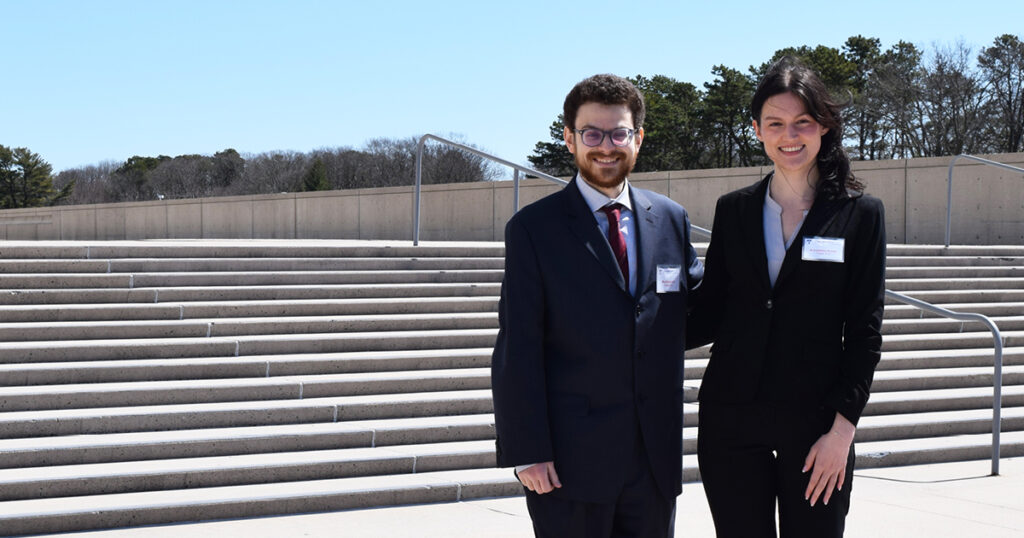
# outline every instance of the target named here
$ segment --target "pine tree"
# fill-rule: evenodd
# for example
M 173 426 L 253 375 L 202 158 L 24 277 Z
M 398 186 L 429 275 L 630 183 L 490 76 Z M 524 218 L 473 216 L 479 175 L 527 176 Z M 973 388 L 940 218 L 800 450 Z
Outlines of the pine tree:
M 70 196 L 75 182 L 70 182 L 58 191 L 53 185 L 52 166 L 35 153 L 25 148 L 10 148 L 0 145 L 0 209 L 26 208 L 53 205 Z
M 302 191 L 317 191 L 330 190 L 330 185 L 327 179 L 327 174 L 326 167 L 321 158 L 317 157 L 314 161 L 312 165 L 303 178 Z

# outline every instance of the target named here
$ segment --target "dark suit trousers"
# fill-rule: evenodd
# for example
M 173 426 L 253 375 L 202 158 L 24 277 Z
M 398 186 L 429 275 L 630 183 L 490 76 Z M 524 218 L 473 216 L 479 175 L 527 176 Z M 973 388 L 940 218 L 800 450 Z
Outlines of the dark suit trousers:
M 716 529 L 718 538 L 774 538 L 776 534 L 776 502 L 778 502 L 779 530 L 782 538 L 837 538 L 842 536 L 849 507 L 853 476 L 854 452 L 851 446 L 843 489 L 834 492 L 827 506 L 820 497 L 813 508 L 804 497 L 810 474 L 801 472 L 805 459 L 812 445 L 831 427 L 836 412 L 822 409 L 807 410 L 797 409 L 780 404 L 718 405 L 702 402 L 699 412 L 698 452 L 700 472 Z
M 673 538 L 676 498 L 667 498 L 658 491 L 639 433 L 633 459 L 622 464 L 631 466 L 626 481 L 616 503 L 588 503 L 559 498 L 550 493 L 541 495 L 526 490 L 527 506 L 533 522 L 535 535 L 540 538 Z

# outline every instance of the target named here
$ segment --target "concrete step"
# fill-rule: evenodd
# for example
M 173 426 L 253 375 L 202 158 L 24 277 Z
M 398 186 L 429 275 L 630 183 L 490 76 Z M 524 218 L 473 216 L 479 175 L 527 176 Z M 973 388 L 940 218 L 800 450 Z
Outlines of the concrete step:
M 252 336 L 194 338 L 83 340 L 0 343 L 0 364 L 12 364 L 109 360 L 135 360 L 139 359 L 273 355 L 292 353 L 327 353 L 331 352 L 474 348 L 493 346 L 497 329 L 467 329 L 463 330 L 402 331 Z
M 905 295 L 933 304 L 966 303 L 990 303 L 1013 302 L 1024 302 L 1024 290 L 1014 289 L 979 289 L 975 290 L 953 289 L 943 290 L 893 290 Z M 903 304 L 886 297 L 885 306 Z
M 991 459 L 992 453 L 992 434 L 976 434 L 924 439 L 900 439 L 856 444 L 857 457 L 856 468 L 861 469 L 962 461 L 983 460 Z M 1001 457 L 1019 457 L 1024 455 L 1024 432 L 1015 431 L 1001 433 L 1000 452 Z
M 214 318 L 187 320 L 133 321 L 95 321 L 6 323 L 0 326 L 0 341 L 15 342 L 106 339 L 174 338 L 193 338 L 250 335 L 266 335 L 324 333 L 482 329 L 498 327 L 497 312 L 471 312 L 467 313 L 443 313 L 325 316 L 262 317 L 240 318 Z
M 281 272 L 277 271 L 257 272 L 149 273 L 132 273 L 134 286 L 139 287 L 229 286 L 296 285 L 380 284 L 411 283 L 500 283 L 503 275 L 503 271 L 490 269 L 476 270 L 449 270 L 427 270 L 347 271 L 299 271 Z
M 256 356 L 248 357 L 215 357 L 159 359 L 11 364 L 0 364 L 0 386 L 51 385 L 59 384 L 233 378 L 273 377 L 277 376 L 415 370 L 432 370 L 454 368 L 484 368 L 490 366 L 491 348 L 470 348 L 466 349 L 407 350 L 363 352 L 319 353 Z
M 141 320 L 177 320 L 209 318 L 271 317 L 431 313 L 496 312 L 498 301 L 496 297 L 401 297 L 370 299 L 321 299 L 277 301 L 190 302 L 154 304 L 118 304 L 30 305 L 0 306 L 0 318 L 6 322 L 114 321 Z
M 890 250 L 890 254 L 887 258 L 886 265 L 890 268 L 917 267 L 978 267 L 1001 266 L 1019 266 L 1024 267 L 1024 256 L 906 256 L 892 255 Z
M 0 259 L 0 274 L 33 273 L 110 273 L 110 262 L 105 260 L 64 259 L 35 260 Z
M 966 410 L 886 415 L 863 417 L 857 427 L 856 436 L 856 443 L 884 441 L 902 439 L 911 439 L 992 433 L 993 409 Z M 1001 432 L 1024 431 L 1024 407 L 1008 407 L 1001 410 Z
M 0 439 L 0 468 L 16 468 L 161 459 L 188 458 L 362 447 L 366 448 L 399 445 L 494 439 L 493 414 L 478 414 L 332 422 L 145 432 L 137 432 L 10 439 Z
M 883 337 L 882 352 L 891 351 L 979 348 L 994 346 L 993 335 L 989 330 L 984 332 L 969 332 L 950 334 L 929 334 L 923 335 L 917 334 L 905 335 L 899 334 Z M 1001 331 L 1004 347 L 1019 347 L 1024 346 L 1024 331 L 1014 331 Z
M 383 245 L 379 242 L 365 242 L 338 240 L 203 240 L 79 241 L 39 242 L 35 241 L 5 241 L 0 252 L 0 257 L 7 259 L 97 259 L 152 258 L 319 258 L 327 257 L 346 258 L 384 257 L 414 258 L 435 257 L 504 257 L 504 245 L 500 242 L 472 242 L 422 243 L 418 246 L 412 246 L 410 241 L 396 241 Z
M 253 305 L 220 308 L 225 314 L 239 312 L 253 317 L 232 317 L 184 318 L 186 307 L 182 305 L 151 305 L 141 308 L 126 310 L 140 316 L 147 312 L 174 318 L 162 320 L 74 321 L 43 321 L 13 322 L 0 325 L 0 341 L 87 340 L 93 339 L 168 338 L 273 334 L 323 333 L 349 331 L 420 330 L 497 327 L 497 314 L 489 308 L 495 304 L 494 298 L 459 301 L 444 299 L 418 301 L 397 300 L 389 304 L 394 311 L 402 311 L 409 302 L 417 305 L 409 309 L 428 311 L 423 313 L 383 314 L 361 314 L 314 316 L 297 315 L 300 310 L 338 309 L 339 305 L 315 302 L 290 309 L 286 304 L 261 306 Z M 918 335 L 938 333 L 952 334 L 978 331 L 983 325 L 977 322 L 964 322 L 942 318 L 886 320 L 882 327 L 883 335 Z M 1024 331 L 1024 316 L 996 316 L 991 319 L 1003 332 Z M 20 317 L 31 317 L 40 312 L 62 315 L 63 309 L 44 310 L 20 308 L 13 312 Z M 441 313 L 428 312 L 447 304 L 471 311 L 459 312 L 455 309 Z M 189 313 L 210 313 L 218 307 L 187 308 Z M 287 310 L 296 315 L 282 316 Z M 357 308 L 350 303 L 340 307 Z M 85 313 L 73 310 L 72 315 Z
M 882 343 L 883 355 L 890 352 L 919 351 L 956 350 L 967 349 L 994 349 L 994 337 L 990 331 L 974 332 L 983 327 L 980 323 L 975 323 L 972 332 L 945 334 L 891 334 L 884 337 Z M 1019 347 L 1024 346 L 1024 331 L 1001 331 L 1004 347 Z M 710 345 L 687 351 L 686 358 L 696 360 L 707 359 L 710 355 Z
M 926 334 L 943 333 L 950 334 L 968 332 L 975 332 L 986 327 L 982 322 L 972 321 L 964 322 L 942 317 L 937 318 L 885 320 L 882 327 L 883 336 L 893 335 Z M 1012 331 L 1024 331 L 1024 314 L 1014 316 L 989 316 L 1001 332 Z
M 927 368 L 984 367 L 991 368 L 994 364 L 994 347 L 974 349 L 946 349 L 919 351 L 897 351 L 883 353 L 875 372 L 880 372 L 892 370 L 907 370 Z M 1024 347 L 1003 347 L 1003 365 L 1024 365 Z
M 956 278 L 953 282 L 945 278 L 886 278 L 886 288 L 895 292 L 916 291 L 946 290 L 953 287 L 959 290 L 1019 290 L 1024 288 L 1024 278 Z
M 993 387 L 982 387 L 888 392 L 873 392 L 864 410 L 864 416 L 963 410 L 972 409 L 991 409 L 993 405 Z M 1004 407 L 1024 407 L 1024 386 L 1018 385 L 1003 386 L 1001 401 Z
M 117 273 L 164 272 L 272 271 L 347 271 L 462 270 L 502 270 L 504 266 L 504 257 L 375 257 L 311 257 L 289 258 L 175 258 L 115 259 L 109 260 L 110 272 Z
M 1024 273 L 1024 263 L 1013 265 L 973 266 L 951 266 L 929 267 L 916 266 L 910 267 L 886 267 L 886 279 L 938 279 L 985 278 L 1020 278 Z
M 977 313 L 990 317 L 1013 316 L 1020 315 L 1024 310 L 1024 302 L 994 302 L 992 303 L 948 303 L 935 305 L 955 312 L 970 313 Z M 885 320 L 908 319 L 948 319 L 906 304 L 890 304 L 885 307 Z
M 278 514 L 340 510 L 372 506 L 448 502 L 488 497 L 519 495 L 523 490 L 508 469 L 476 469 L 379 476 L 177 490 L 0 502 L 0 528 L 13 534 L 33 534 L 148 525 L 174 522 L 262 516 Z
M 33 289 L 72 289 L 95 288 L 133 288 L 132 274 L 90 274 L 68 273 L 66 274 L 0 274 L 0 290 Z
M 992 387 L 994 382 L 993 366 L 981 367 L 933 368 L 909 370 L 888 370 L 876 372 L 872 386 L 872 391 L 883 392 L 944 389 L 951 388 L 980 387 Z M 1015 385 L 1024 385 L 1024 366 L 1003 366 L 1002 373 L 1002 382 L 1004 386 Z
M 940 245 L 918 245 L 892 244 L 887 246 L 887 256 L 964 257 L 1024 257 L 1024 247 L 1013 245 L 952 245 L 947 247 Z
M 994 347 L 973 349 L 944 349 L 883 352 L 881 359 L 876 369 L 876 374 L 887 371 L 969 367 L 992 368 L 994 364 Z M 688 351 L 685 363 L 685 380 L 697 380 L 702 377 L 709 360 L 707 356 L 696 358 Z M 1003 349 L 1003 365 L 1024 365 L 1024 348 L 1016 347 Z
M 280 300 L 421 297 L 468 297 L 500 295 L 500 283 L 438 283 L 434 284 L 321 285 L 317 286 L 300 285 L 286 286 L 221 286 L 160 288 L 65 290 L 12 290 L 0 292 L 0 305 L 115 303 L 147 303 Z
M 503 270 L 482 269 L 477 270 L 343 271 L 296 271 L 171 273 L 49 274 L 0 274 L 0 289 L 57 289 L 211 286 L 314 285 L 404 283 L 426 283 L 501 282 Z
M 421 370 L 409 372 L 379 372 L 229 379 L 213 379 L 170 381 L 144 381 L 125 383 L 96 383 L 65 385 L 10 387 L 0 387 L 0 412 L 17 411 L 139 406 L 266 400 L 304 399 L 344 396 L 490 389 L 490 368 L 472 368 L 467 369 Z
M 365 448 L 352 448 L 242 455 L 86 464 L 16 469 L 0 469 L 0 501 L 165 490 L 177 490 L 246 484 L 274 483 L 368 476 L 376 476 L 461 469 L 491 468 L 495 465 L 494 442 L 489 440 Z
M 492 413 L 491 391 L 481 390 L 350 396 L 277 400 L 161 405 L 31 411 L 15 411 L 0 413 L 0 439 L 131 432 L 309 423 L 340 422 L 361 420 Z

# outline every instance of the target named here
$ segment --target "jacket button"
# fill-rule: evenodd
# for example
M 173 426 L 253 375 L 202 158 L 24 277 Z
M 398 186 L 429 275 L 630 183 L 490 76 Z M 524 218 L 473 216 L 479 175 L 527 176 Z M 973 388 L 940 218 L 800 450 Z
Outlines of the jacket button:
M 771 299 L 768 299 L 765 304 L 766 309 L 770 309 L 769 310 L 773 308 L 773 303 Z
M 635 308 L 635 315 L 638 319 L 639 318 L 643 309 L 641 305 L 637 304 Z

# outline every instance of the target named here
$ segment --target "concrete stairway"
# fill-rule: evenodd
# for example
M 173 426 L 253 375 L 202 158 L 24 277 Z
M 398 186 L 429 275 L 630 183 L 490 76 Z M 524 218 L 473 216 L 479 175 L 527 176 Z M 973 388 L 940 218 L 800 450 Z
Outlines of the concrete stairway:
M 497 325 L 496 309 L 503 264 L 501 244 L 391 245 L 350 242 L 164 241 L 100 243 L 0 243 L 0 535 L 29 534 L 514 495 L 520 491 L 509 470 L 495 470 L 488 365 Z M 992 342 L 984 328 L 927 316 L 910 307 L 892 304 L 886 311 L 884 354 L 869 407 L 858 431 L 858 466 L 865 467 L 988 458 L 991 427 Z M 1005 336 L 1003 456 L 1024 455 L 1024 247 L 932 247 L 892 245 L 890 249 L 888 288 L 950 308 L 983 313 L 995 319 Z M 696 481 L 696 405 L 686 404 L 685 481 Z M 707 359 L 706 347 L 687 356 L 687 389 L 694 395 Z

